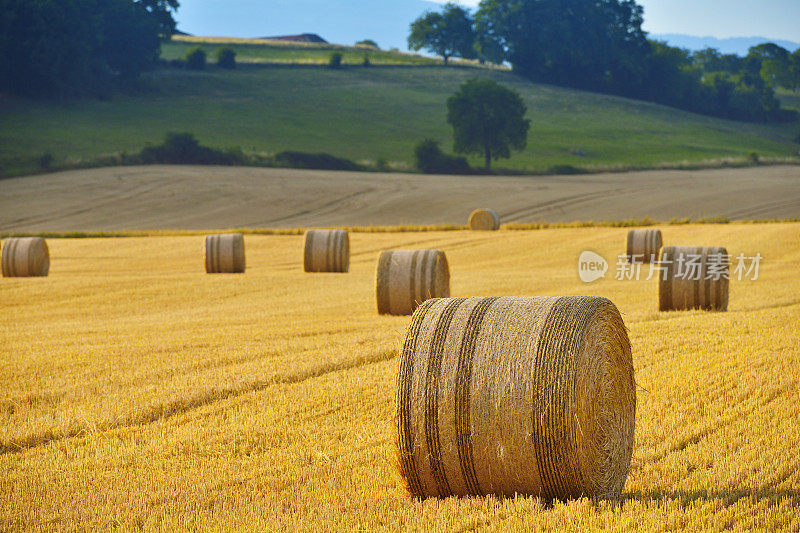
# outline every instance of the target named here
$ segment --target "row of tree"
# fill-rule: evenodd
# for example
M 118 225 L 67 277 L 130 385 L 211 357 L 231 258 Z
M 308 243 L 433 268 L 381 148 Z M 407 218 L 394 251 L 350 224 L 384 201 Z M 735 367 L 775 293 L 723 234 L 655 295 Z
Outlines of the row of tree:
M 159 55 L 161 39 L 170 37 L 175 29 L 174 12 L 178 7 L 178 0 L 0 0 L 0 90 L 30 96 L 104 95 L 121 84 L 130 83 L 143 71 L 155 65 Z
M 752 48 L 748 57 L 728 56 L 711 49 L 693 54 L 688 51 L 650 40 L 642 29 L 643 9 L 633 0 L 482 0 L 475 13 L 452 3 L 446 4 L 441 11 L 426 13 L 411 24 L 408 45 L 413 50 L 425 49 L 448 60 L 453 57 L 510 64 L 516 72 L 535 81 L 644 99 L 710 115 L 750 121 L 791 120 L 796 116 L 782 110 L 774 94 L 774 86 L 800 87 L 800 51 L 792 53 L 772 43 Z

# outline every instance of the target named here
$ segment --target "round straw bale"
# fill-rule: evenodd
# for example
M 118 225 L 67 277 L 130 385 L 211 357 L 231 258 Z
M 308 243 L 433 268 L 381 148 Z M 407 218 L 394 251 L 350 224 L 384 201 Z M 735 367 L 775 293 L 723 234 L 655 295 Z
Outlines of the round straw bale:
M 6 240 L 2 249 L 2 276 L 7 277 L 24 277 L 47 276 L 49 272 L 50 260 L 48 247 L 44 239 L 37 237 L 29 237 L 27 238 L 11 238 Z
M 206 244 L 205 261 L 207 273 L 243 273 L 245 270 L 245 258 L 244 239 L 242 233 L 234 233 L 232 234 L 219 234 L 206 236 Z
M 350 250 L 348 232 L 343 230 L 308 230 L 305 235 L 304 260 L 304 272 L 337 272 L 344 273 L 349 271 Z
M 450 293 L 448 263 L 444 252 L 437 250 L 405 250 L 383 251 L 379 257 L 376 280 L 377 305 L 379 314 L 411 315 L 418 305 L 431 298 L 449 297 Z
M 669 246 L 662 249 L 660 260 L 661 276 L 659 280 L 659 311 L 697 309 L 723 311 L 727 310 L 729 294 L 729 256 L 725 247 L 683 247 Z
M 627 258 L 629 263 L 653 263 L 657 261 L 660 250 L 662 246 L 662 235 L 660 229 L 637 229 L 628 231 L 627 240 Z
M 498 230 L 500 226 L 500 219 L 498 214 L 493 209 L 477 209 L 470 214 L 469 221 L 470 230 L 482 230 L 489 231 Z
M 534 297 L 454 298 L 429 300 L 415 311 L 403 346 L 397 385 L 396 443 L 399 470 L 408 491 L 418 498 L 478 495 L 531 495 L 553 500 L 585 496 L 611 500 L 620 496 L 629 470 L 634 439 L 636 392 L 630 344 L 621 315 L 613 303 L 601 297 Z

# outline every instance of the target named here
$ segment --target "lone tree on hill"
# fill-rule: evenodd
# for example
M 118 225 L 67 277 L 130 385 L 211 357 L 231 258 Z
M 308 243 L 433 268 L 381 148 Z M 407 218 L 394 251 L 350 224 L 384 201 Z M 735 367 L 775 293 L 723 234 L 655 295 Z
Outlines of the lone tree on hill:
M 483 154 L 485 159 L 485 170 L 490 171 L 492 158 L 510 158 L 511 149 L 522 150 L 526 145 L 530 121 L 525 119 L 526 107 L 520 96 L 515 92 L 491 80 L 472 79 L 464 83 L 455 94 L 447 100 L 447 120 L 454 130 L 454 150 L 458 153 L 469 153 Z
M 447 3 L 441 12 L 427 12 L 411 24 L 411 32 L 408 38 L 408 45 L 410 49 L 417 51 L 424 48 L 437 55 L 442 57 L 446 65 L 450 57 L 459 57 L 467 59 L 476 58 L 475 41 L 475 34 L 473 28 L 473 22 L 469 11 L 453 3 Z

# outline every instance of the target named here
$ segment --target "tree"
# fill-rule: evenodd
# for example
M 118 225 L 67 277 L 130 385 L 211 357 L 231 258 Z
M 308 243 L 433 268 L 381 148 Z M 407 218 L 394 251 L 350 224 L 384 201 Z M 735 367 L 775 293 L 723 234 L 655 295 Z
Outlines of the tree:
M 408 45 L 410 49 L 417 51 L 423 48 L 443 58 L 446 65 L 450 57 L 458 57 L 469 59 L 476 57 L 475 44 L 475 36 L 469 11 L 453 3 L 447 3 L 441 13 L 435 12 L 427 12 L 411 24 Z
M 526 145 L 530 121 L 525 119 L 526 107 L 520 96 L 515 92 L 491 80 L 471 79 L 463 84 L 456 93 L 447 100 L 447 121 L 454 129 L 454 150 L 458 153 L 470 153 L 483 154 L 485 161 L 485 170 L 490 171 L 492 158 L 509 158 L 511 149 L 522 150 Z
M 158 18 L 141 1 L 119 0 L 0 0 L 0 76 L 0 90 L 28 96 L 53 96 L 106 95 L 118 82 L 129 82 L 146 69 L 155 64 L 160 46 Z
M 503 51 L 503 58 L 511 63 L 515 71 L 534 80 L 594 90 L 611 90 L 620 94 L 632 94 L 636 92 L 645 70 L 649 47 L 645 32 L 641 28 L 643 21 L 643 9 L 633 0 L 482 0 L 475 16 L 481 48 Z
M 172 13 L 176 12 L 180 5 L 178 0 L 136 0 L 136 4 L 141 4 L 145 9 L 153 15 L 154 19 L 158 22 L 160 35 L 164 38 L 169 39 L 174 33 L 177 26 Z
M 765 43 L 750 48 L 747 58 L 755 64 L 757 60 L 760 64 L 759 73 L 767 85 L 771 87 L 779 86 L 788 88 L 791 84 L 791 71 L 790 52 L 782 47 L 773 43 Z

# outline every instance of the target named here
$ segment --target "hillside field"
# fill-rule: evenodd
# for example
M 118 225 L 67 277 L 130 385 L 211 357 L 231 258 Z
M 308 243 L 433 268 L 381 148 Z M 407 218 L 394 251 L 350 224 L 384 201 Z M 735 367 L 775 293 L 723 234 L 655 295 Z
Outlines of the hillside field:
M 347 66 L 337 71 L 320 65 L 249 65 L 228 72 L 213 66 L 201 72 L 165 67 L 145 75 L 138 90 L 100 100 L 38 101 L 6 96 L 0 97 L 0 176 L 33 174 L 51 168 L 68 168 L 114 164 L 124 154 L 138 153 L 147 143 L 160 143 L 168 132 L 192 132 L 202 144 L 221 149 L 238 148 L 249 154 L 271 155 L 286 150 L 329 153 L 375 168 L 413 170 L 413 147 L 425 138 L 437 139 L 445 150 L 452 150 L 452 131 L 446 120 L 446 100 L 469 77 L 489 77 L 519 92 L 526 103 L 531 124 L 527 149 L 495 163 L 497 169 L 515 172 L 545 172 L 558 165 L 607 170 L 701 164 L 717 165 L 726 160 L 746 163 L 753 152 L 761 158 L 798 158 L 797 124 L 769 125 L 740 123 L 710 118 L 638 101 L 530 83 L 510 72 L 469 66 L 403 65 Z M 481 157 L 472 157 L 471 164 L 482 167 Z
M 800 335 L 800 300 L 796 266 L 800 261 L 800 223 L 666 226 L 662 227 L 665 245 L 724 245 L 732 255 L 763 256 L 758 280 L 731 280 L 729 312 L 658 312 L 657 280 L 619 281 L 613 279 L 617 254 L 624 253 L 626 228 L 594 228 L 529 231 L 351 234 L 352 261 L 350 274 L 303 274 L 301 236 L 246 236 L 247 272 L 242 275 L 205 275 L 202 235 L 107 239 L 50 239 L 51 271 L 47 279 L 0 278 L 0 529 L 241 529 L 246 530 L 489 529 L 764 529 L 800 529 Z M 398 351 L 410 319 L 375 314 L 374 269 L 381 249 L 440 248 L 449 256 L 452 296 L 599 295 L 616 303 L 629 329 L 637 381 L 636 437 L 631 471 L 620 502 L 580 500 L 549 504 L 531 497 L 411 501 L 399 491 L 393 463 L 393 424 Z M 577 257 L 588 248 L 611 262 L 608 278 L 588 285 L 577 279 Z
M 570 176 L 445 176 L 393 173 L 339 172 L 257 168 L 190 166 L 139 166 L 80 170 L 3 180 L 0 201 L 0 235 L 43 232 L 174 230 L 204 230 L 220 228 L 268 228 L 448 225 L 462 228 L 473 208 L 492 207 L 505 223 L 567 222 L 693 219 L 759 220 L 764 219 L 800 220 L 800 166 L 762 166 L 757 168 L 711 169 L 688 171 L 648 171 Z

